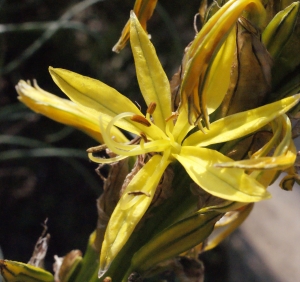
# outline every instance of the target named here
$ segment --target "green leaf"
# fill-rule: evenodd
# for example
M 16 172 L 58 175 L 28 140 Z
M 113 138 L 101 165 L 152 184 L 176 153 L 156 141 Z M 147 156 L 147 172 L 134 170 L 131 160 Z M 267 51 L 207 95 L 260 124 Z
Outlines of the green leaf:
M 44 270 L 44 269 L 27 264 L 15 261 L 5 260 L 0 260 L 0 272 L 6 282 L 35 282 L 39 281 L 44 282 L 51 282 L 55 281 L 53 275 L 49 272 Z
M 212 231 L 215 223 L 221 216 L 223 214 L 213 211 L 202 213 L 198 212 L 184 219 L 179 221 L 165 229 L 148 242 L 139 250 L 133 255 L 132 263 L 125 277 L 129 275 L 131 272 L 136 271 L 139 273 L 143 273 L 155 266 L 158 263 L 164 261 L 192 248 L 205 240 Z

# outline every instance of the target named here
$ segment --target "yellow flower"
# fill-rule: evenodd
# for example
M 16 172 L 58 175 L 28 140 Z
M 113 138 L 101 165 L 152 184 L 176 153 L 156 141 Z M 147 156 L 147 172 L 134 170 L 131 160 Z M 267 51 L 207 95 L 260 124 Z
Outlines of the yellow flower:
M 163 172 L 170 163 L 176 160 L 180 162 L 194 181 L 205 190 L 213 195 L 233 201 L 246 202 L 255 202 L 269 197 L 269 194 L 262 185 L 239 168 L 220 168 L 215 165 L 223 163 L 229 163 L 233 161 L 219 152 L 205 147 L 210 145 L 229 141 L 252 133 L 287 111 L 298 102 L 300 96 L 294 96 L 269 105 L 245 112 L 229 116 L 212 123 L 209 130 L 205 133 L 199 130 L 187 136 L 190 131 L 194 126 L 189 124 L 188 119 L 187 107 L 182 106 L 178 116 L 171 113 L 171 98 L 169 82 L 156 55 L 154 48 L 134 14 L 132 12 L 130 38 L 137 71 L 137 76 L 141 91 L 148 106 L 148 112 L 144 117 L 136 105 L 113 89 L 100 82 L 66 70 L 50 68 L 50 72 L 57 85 L 76 103 L 97 111 L 100 115 L 100 129 L 106 146 L 118 156 L 109 159 L 94 157 L 91 152 L 89 156 L 93 161 L 101 163 L 110 163 L 129 157 L 149 153 L 156 153 L 135 176 L 125 190 L 110 219 L 102 248 L 100 266 L 101 270 L 105 271 L 115 256 L 125 243 L 150 204 Z M 114 140 L 111 130 L 115 125 L 140 137 L 140 144 L 121 143 Z M 139 195 L 132 193 L 139 191 Z M 111 120 L 107 123 L 110 116 Z
M 214 111 L 222 101 L 229 83 L 230 59 L 234 51 L 233 44 L 234 37 L 233 22 L 229 12 L 224 19 L 221 10 L 212 19 L 216 27 L 218 17 L 222 18 L 221 28 L 206 30 L 206 34 L 196 37 L 195 47 L 189 49 L 181 88 L 182 98 L 179 112 L 172 114 L 170 85 L 156 54 L 155 50 L 146 33 L 133 12 L 130 21 L 130 42 L 135 61 L 137 76 L 141 92 L 148 107 L 146 115 L 142 114 L 135 104 L 112 88 L 99 81 L 62 69 L 50 68 L 50 74 L 57 85 L 73 102 L 69 109 L 78 107 L 77 116 L 79 120 L 77 127 L 84 123 L 84 118 L 90 122 L 83 129 L 92 135 L 90 129 L 100 121 L 100 131 L 104 142 L 109 150 L 118 156 L 107 159 L 96 157 L 89 153 L 90 160 L 100 163 L 112 163 L 128 157 L 151 153 L 152 157 L 134 177 L 127 186 L 109 221 L 101 251 L 99 276 L 105 273 L 112 261 L 125 244 L 152 201 L 156 188 L 167 166 L 174 161 L 179 161 L 195 183 L 212 195 L 232 201 L 245 202 L 256 202 L 269 197 L 266 187 L 268 182 L 264 185 L 257 181 L 258 175 L 253 176 L 246 173 L 244 169 L 253 169 L 253 163 L 237 163 L 216 150 L 207 147 L 208 146 L 233 140 L 253 133 L 281 116 L 299 102 L 300 95 L 296 95 L 265 106 L 223 118 L 209 124 L 208 115 Z M 35 89 L 41 94 L 39 90 L 21 81 L 17 88 L 22 101 L 38 111 L 46 111 L 37 103 L 28 102 L 26 96 L 30 101 L 30 93 Z M 233 17 L 235 20 L 245 7 L 245 3 L 261 4 L 258 0 L 232 1 L 232 3 L 238 3 Z M 214 57 L 198 42 L 204 42 L 206 38 L 213 38 L 217 35 L 214 45 Z M 138 142 L 128 142 L 117 128 L 121 128 L 135 135 Z M 204 76 L 201 89 L 205 92 L 199 103 L 198 96 L 199 76 Z M 263 154 L 254 162 L 259 164 L 257 169 L 264 169 L 263 163 L 269 160 L 261 159 Z M 226 70 L 226 78 L 219 83 L 219 63 L 222 71 Z M 51 117 L 59 120 L 64 114 L 63 108 Z M 197 123 L 190 123 L 191 117 L 190 106 L 194 107 L 192 118 L 197 118 Z M 289 158 L 283 165 L 287 167 L 293 165 L 293 158 Z M 204 125 L 208 128 L 200 130 L 196 126 Z M 49 98 L 47 107 L 53 107 L 52 103 Z M 230 3 L 223 9 L 233 9 Z M 281 129 L 275 126 L 274 132 Z M 204 64 L 204 73 L 200 67 Z M 197 96 L 193 93 L 197 87 Z M 272 172 L 276 169 L 276 165 L 272 167 Z M 280 119 L 281 124 L 288 124 Z

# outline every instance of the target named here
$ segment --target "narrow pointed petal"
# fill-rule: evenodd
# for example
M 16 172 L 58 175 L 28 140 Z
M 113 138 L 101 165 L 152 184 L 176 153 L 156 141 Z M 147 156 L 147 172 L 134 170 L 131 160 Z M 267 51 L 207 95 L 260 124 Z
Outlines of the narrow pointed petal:
M 291 123 L 288 117 L 284 114 L 275 120 L 278 126 L 274 134 L 273 138 L 260 150 L 251 156 L 250 160 L 244 160 L 232 162 L 217 164 L 217 167 L 232 167 L 245 169 L 252 170 L 268 170 L 272 169 L 277 170 L 283 170 L 288 168 L 292 166 L 296 159 L 296 154 L 297 154 L 295 146 L 292 140 L 291 131 Z M 273 156 L 265 156 L 274 148 L 273 144 L 278 144 L 275 149 Z M 282 140 L 278 139 L 282 135 Z
M 99 119 L 99 114 L 95 111 L 88 109 L 69 100 L 61 98 L 57 96 L 45 91 L 38 86 L 36 81 L 33 86 L 22 80 L 17 84 L 16 89 L 19 95 L 18 99 L 35 112 L 40 113 L 56 121 L 79 129 L 101 143 L 103 143 L 103 138 L 100 132 Z M 127 138 L 115 127 L 111 130 L 111 134 L 120 142 L 126 142 Z M 109 121 L 106 116 L 106 123 Z
M 279 176 L 281 171 L 284 170 L 288 169 L 288 171 L 291 171 L 296 160 L 297 152 L 296 148 L 294 144 L 293 140 L 290 139 L 287 150 L 284 145 L 283 147 L 284 142 L 281 142 L 274 152 L 274 156 L 269 158 L 274 160 L 274 162 L 270 164 L 266 164 L 266 168 L 262 167 L 261 170 L 254 170 L 251 174 L 251 176 L 255 178 L 258 181 L 264 186 L 266 187 L 273 183 L 278 177 Z M 274 169 L 268 169 L 267 170 L 268 166 L 274 166 Z
M 188 132 L 195 127 L 194 125 L 190 125 L 190 124 L 188 121 L 188 112 L 187 107 L 182 107 L 173 129 L 172 135 L 174 136 L 174 140 L 179 144 L 181 144 L 184 139 L 187 135 Z
M 253 170 L 269 170 L 267 169 L 283 170 L 293 165 L 295 161 L 296 157 L 296 156 L 293 152 L 289 151 L 287 154 L 276 157 L 262 157 L 257 159 L 253 159 L 231 162 L 221 163 L 216 165 L 216 167 L 225 168 L 237 168 Z
M 264 126 L 277 117 L 285 113 L 298 103 L 300 99 L 300 94 L 295 95 L 273 103 L 251 110 L 244 112 L 238 113 L 218 120 L 210 125 L 210 129 L 205 135 L 203 132 L 199 131 L 191 135 L 184 141 L 184 145 L 189 146 L 206 146 L 212 144 L 220 143 L 236 139 L 238 138 L 254 132 Z
M 127 98 L 114 89 L 105 84 L 100 81 L 63 69 L 49 67 L 49 71 L 54 81 L 59 87 L 70 99 L 76 103 L 92 109 L 99 113 L 107 115 L 113 118 L 115 116 L 125 111 L 124 109 L 137 115 L 143 116 L 135 104 L 134 104 Z M 134 122 L 129 119 L 124 119 L 119 121 L 116 125 L 130 132 L 137 134 L 143 131 L 151 136 L 151 130 L 143 125 Z
M 238 18 L 245 9 L 248 9 L 255 13 L 255 12 L 260 15 L 260 19 L 264 18 L 265 11 L 260 1 L 258 0 L 231 0 L 221 7 L 219 11 L 215 13 L 203 27 L 194 40 L 185 56 L 188 58 L 186 66 L 184 66 L 184 71 L 183 78 L 180 90 L 181 100 L 185 101 L 191 97 L 196 101 L 195 95 L 198 95 L 198 84 L 201 90 L 204 82 L 203 80 L 209 67 L 212 62 L 212 60 L 217 53 L 219 49 L 233 27 Z M 206 105 L 202 103 L 200 98 L 200 105 L 194 104 L 195 108 L 204 116 L 204 120 L 207 126 L 207 110 Z
M 154 155 L 136 175 L 131 181 L 125 190 L 111 217 L 107 227 L 100 257 L 100 265 L 99 276 L 104 274 L 115 257 L 127 241 L 136 226 L 148 208 L 151 202 L 160 179 L 169 163 L 167 160 L 167 156 Z M 134 192 L 139 192 L 139 194 L 135 196 Z
M 148 20 L 152 15 L 157 3 L 157 0 L 136 0 L 135 3 L 133 11 L 137 16 L 144 30 L 146 31 L 147 23 Z M 129 39 L 130 29 L 130 21 L 129 19 L 123 30 L 120 38 L 113 48 L 112 50 L 117 53 L 118 53 L 124 48 L 126 44 Z
M 245 202 L 256 202 L 270 197 L 269 193 L 265 189 L 265 188 L 254 179 L 249 176 L 250 175 L 245 174 L 243 170 L 234 168 L 217 168 L 213 165 L 232 160 L 216 151 L 208 149 L 191 147 L 183 147 L 179 155 L 173 155 L 184 167 L 190 176 L 202 189 L 215 196 L 232 201 Z
M 155 49 L 134 13 L 132 11 L 131 14 L 130 41 L 135 62 L 136 72 L 140 88 L 147 105 L 153 102 L 156 102 L 156 109 L 152 115 L 154 119 L 155 124 L 163 130 L 165 129 L 166 119 L 171 116 L 171 94 L 170 85 L 167 77 L 156 54 Z
M 207 114 L 210 114 L 216 110 L 219 106 L 223 100 L 229 86 L 231 69 L 232 64 L 235 50 L 236 30 L 237 29 L 233 28 L 214 59 L 209 71 L 207 78 L 205 79 L 205 83 L 203 91 L 202 103 L 205 103 L 207 107 Z

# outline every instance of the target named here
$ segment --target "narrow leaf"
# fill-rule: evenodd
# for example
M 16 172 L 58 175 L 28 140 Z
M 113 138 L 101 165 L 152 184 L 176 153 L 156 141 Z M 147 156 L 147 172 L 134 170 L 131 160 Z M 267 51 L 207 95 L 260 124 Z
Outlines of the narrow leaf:
M 0 272 L 4 279 L 8 282 L 34 282 L 38 281 L 49 282 L 54 282 L 54 278 L 52 274 L 49 272 L 44 270 L 44 269 L 27 264 L 15 261 L 5 260 L 0 260 Z

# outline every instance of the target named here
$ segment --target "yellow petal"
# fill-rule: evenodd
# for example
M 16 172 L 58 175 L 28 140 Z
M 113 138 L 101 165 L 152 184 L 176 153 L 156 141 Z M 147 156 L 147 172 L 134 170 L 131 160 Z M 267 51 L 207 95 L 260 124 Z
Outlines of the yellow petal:
M 286 169 L 293 165 L 296 159 L 296 149 L 294 144 L 292 140 L 291 131 L 291 124 L 289 118 L 284 114 L 275 120 L 278 124 L 277 131 L 275 131 L 273 138 L 260 150 L 255 154 L 253 154 L 249 160 L 244 160 L 232 162 L 223 163 L 216 165 L 219 167 L 233 167 L 246 169 L 253 170 L 270 170 L 268 169 L 282 170 Z M 273 147 L 269 145 L 274 145 L 275 141 L 277 145 L 272 157 L 261 157 L 261 154 L 268 154 Z M 282 140 L 278 140 L 280 135 L 282 135 Z
M 230 168 L 217 168 L 213 165 L 231 160 L 227 157 L 216 151 L 208 149 L 191 147 L 183 147 L 179 155 L 173 155 L 184 167 L 190 176 L 202 189 L 215 196 L 232 201 L 245 202 L 256 202 L 270 197 L 269 193 L 265 189 L 265 188 L 254 179 L 244 173 L 244 171 L 240 169 Z
M 300 98 L 300 94 L 295 95 L 273 103 L 251 110 L 244 112 L 238 113 L 218 120 L 210 125 L 210 129 L 205 135 L 203 132 L 199 131 L 189 136 L 184 142 L 184 146 L 206 146 L 212 144 L 220 143 L 236 139 L 247 135 L 259 129 L 267 124 L 275 118 L 283 114 L 289 110 L 298 103 Z
M 16 89 L 19 95 L 19 100 L 35 112 L 40 113 L 56 121 L 79 129 L 92 137 L 101 143 L 104 141 L 100 132 L 99 119 L 99 114 L 95 111 L 76 104 L 69 100 L 61 98 L 43 90 L 34 81 L 34 87 L 22 80 L 17 84 Z M 126 142 L 127 138 L 115 127 L 111 130 L 111 134 L 120 142 Z M 106 123 L 109 121 L 106 117 Z
M 155 124 L 164 131 L 166 123 L 165 120 L 171 116 L 171 95 L 170 84 L 157 56 L 155 49 L 134 13 L 132 11 L 131 13 L 130 41 L 135 62 L 136 72 L 140 88 L 147 105 L 153 102 L 156 102 L 156 109 L 152 115 L 154 119 Z
M 108 224 L 104 240 L 101 251 L 99 277 L 104 274 L 115 257 L 125 244 L 132 233 L 135 227 L 142 217 L 148 208 L 151 202 L 160 179 L 169 163 L 167 160 L 168 158 L 168 153 L 163 156 L 158 155 L 154 155 L 136 175 L 131 181 L 125 190 L 112 215 Z M 138 194 L 133 193 L 138 191 Z
M 219 106 L 223 100 L 229 86 L 230 80 L 230 72 L 234 56 L 235 49 L 236 31 L 234 27 L 230 33 L 225 41 L 214 59 L 209 71 L 207 78 L 205 80 L 205 84 L 203 89 L 202 98 L 203 103 L 207 105 L 207 113 L 210 114 L 216 110 Z
M 283 170 L 293 165 L 296 158 L 296 155 L 291 151 L 289 151 L 286 155 L 282 155 L 277 157 L 263 157 L 256 159 L 243 160 L 239 161 L 222 163 L 221 164 L 217 164 L 216 167 L 220 167 L 235 168 L 239 168 L 253 170 L 267 170 L 272 169 L 279 170 Z
M 280 174 L 281 171 L 293 166 L 294 162 L 295 162 L 297 153 L 296 148 L 292 140 L 290 140 L 289 146 L 287 150 L 287 152 L 282 155 L 280 155 L 276 152 L 277 149 L 275 150 L 274 155 L 279 155 L 278 157 L 275 157 L 275 164 L 278 163 L 278 167 L 274 166 L 274 169 L 267 170 L 265 169 L 259 170 L 255 170 L 251 173 L 251 177 L 255 178 L 258 181 L 264 186 L 267 187 L 273 183 L 277 178 Z
M 179 144 L 181 144 L 184 139 L 187 135 L 189 131 L 195 127 L 194 125 L 190 125 L 190 124 L 188 121 L 188 110 L 186 106 L 183 106 L 180 111 L 174 127 L 172 133 L 173 136 L 175 141 Z
M 243 11 L 249 6 L 251 10 L 255 9 L 258 14 L 260 14 L 260 19 L 264 18 L 264 8 L 259 0 L 231 0 L 221 7 L 219 11 L 215 13 L 203 27 L 199 33 L 198 33 L 186 54 L 189 60 L 184 68 L 183 78 L 180 90 L 180 93 L 182 101 L 190 100 L 192 96 L 195 102 L 198 98 L 196 97 L 198 94 L 198 84 L 200 87 L 200 91 L 201 91 L 205 76 L 211 61 L 230 31 L 233 27 L 236 21 Z M 200 104 L 194 103 L 193 107 L 195 110 L 195 116 L 202 114 L 206 125 L 208 125 L 208 121 L 206 105 L 200 101 Z
M 151 17 L 156 6 L 157 0 L 136 0 L 135 3 L 133 11 L 137 16 L 144 30 L 146 31 L 147 22 L 150 17 Z M 115 45 L 112 50 L 115 52 L 119 53 L 125 46 L 129 38 L 130 24 L 130 19 L 126 24 L 122 32 L 121 36 L 119 40 Z
M 127 98 L 114 89 L 105 84 L 100 81 L 63 69 L 49 67 L 49 71 L 54 81 L 69 98 L 76 103 L 85 107 L 93 109 L 99 113 L 113 117 L 125 111 L 124 110 L 143 116 L 135 104 L 134 104 Z M 151 136 L 151 129 L 129 119 L 122 119 L 115 125 L 136 134 L 143 132 L 151 138 L 156 136 Z

